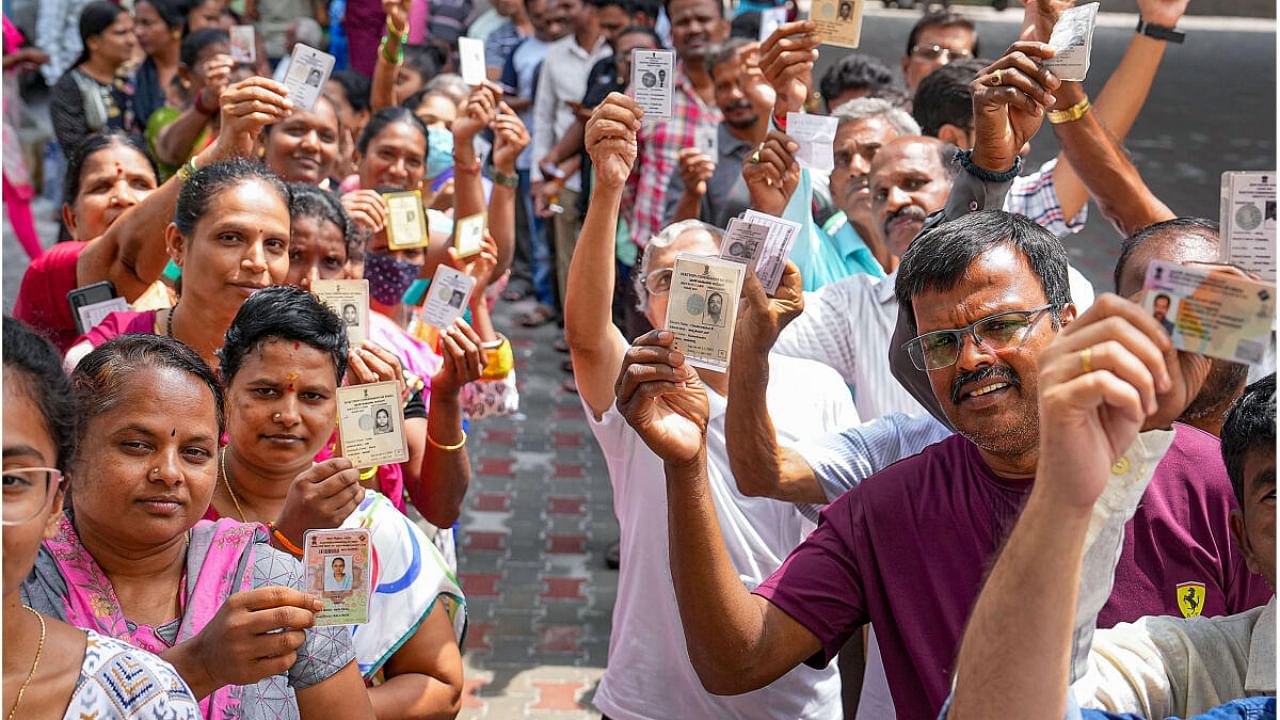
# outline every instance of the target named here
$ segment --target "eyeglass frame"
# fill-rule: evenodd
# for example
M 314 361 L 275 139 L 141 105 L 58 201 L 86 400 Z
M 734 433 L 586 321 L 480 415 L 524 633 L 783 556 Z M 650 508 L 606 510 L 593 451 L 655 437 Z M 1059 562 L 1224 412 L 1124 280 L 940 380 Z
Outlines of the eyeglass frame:
M 57 468 L 45 467 L 20 467 L 0 470 L 0 477 L 17 473 L 26 473 L 40 471 L 44 472 L 46 478 L 44 499 L 37 510 L 28 517 L 13 520 L 5 519 L 0 511 L 0 526 L 16 526 L 28 522 L 47 509 L 52 498 L 57 495 L 57 490 L 61 488 L 66 479 L 65 474 Z M 0 497 L 3 493 L 2 487 L 0 488 Z
M 930 61 L 941 59 L 944 64 L 948 64 L 954 60 L 963 60 L 972 58 L 974 53 L 970 50 L 956 50 L 935 44 L 925 44 L 921 43 L 913 46 L 909 53 L 910 58 L 926 61 Z M 923 57 L 917 54 L 918 50 L 927 49 L 932 49 L 932 57 Z
M 1056 318 L 1063 305 L 1056 303 L 1051 303 L 1033 309 L 1000 311 L 981 318 L 963 328 L 938 330 L 918 335 L 902 345 L 901 349 L 906 351 L 916 369 L 925 372 L 947 368 L 958 362 L 965 337 L 971 337 L 976 346 L 983 346 L 993 351 L 998 350 L 988 344 L 976 334 L 976 327 L 995 318 L 1011 315 L 1023 315 L 1027 321 L 1027 331 L 1030 331 L 1043 313 L 1050 312 Z M 925 338 L 939 335 L 950 335 L 958 338 L 957 345 L 956 359 L 949 363 L 932 368 L 926 367 L 925 354 L 921 341 Z M 1026 341 L 1025 335 L 1017 345 L 1010 345 L 998 349 L 1008 349 L 1022 346 Z M 918 352 L 919 358 L 911 351 L 912 346 L 921 348 Z
M 663 273 L 667 273 L 670 277 L 674 275 L 674 267 L 668 267 L 666 268 L 659 268 L 651 271 L 645 277 L 642 284 L 648 294 L 651 295 L 661 296 L 669 294 L 670 290 L 669 282 L 667 289 L 662 291 L 657 291 L 651 288 L 649 285 L 651 279 Z

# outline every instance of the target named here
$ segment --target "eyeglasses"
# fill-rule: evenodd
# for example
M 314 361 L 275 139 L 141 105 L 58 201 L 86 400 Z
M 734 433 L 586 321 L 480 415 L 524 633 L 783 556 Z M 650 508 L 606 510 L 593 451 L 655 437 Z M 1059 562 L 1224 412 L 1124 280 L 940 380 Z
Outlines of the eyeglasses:
M 15 468 L 2 470 L 3 504 L 0 508 L 1 524 L 6 526 L 22 524 L 34 518 L 47 508 L 48 502 L 62 484 L 64 477 L 61 471 L 51 468 Z
M 925 371 L 940 369 L 953 365 L 958 360 L 965 335 L 971 336 L 975 343 L 996 351 L 1021 346 L 1039 317 L 1048 310 L 1056 313 L 1059 306 L 1054 303 L 1030 310 L 1004 312 L 985 317 L 962 329 L 941 330 L 923 334 L 905 343 L 903 347 L 908 353 L 917 369 Z
M 646 277 L 643 284 L 650 295 L 665 295 L 669 293 L 673 274 L 673 268 L 665 268 L 651 271 Z
M 972 58 L 972 52 L 964 49 L 954 49 L 932 44 L 926 45 L 922 44 L 912 47 L 910 54 L 913 58 L 928 61 L 940 61 L 945 64 L 957 60 Z

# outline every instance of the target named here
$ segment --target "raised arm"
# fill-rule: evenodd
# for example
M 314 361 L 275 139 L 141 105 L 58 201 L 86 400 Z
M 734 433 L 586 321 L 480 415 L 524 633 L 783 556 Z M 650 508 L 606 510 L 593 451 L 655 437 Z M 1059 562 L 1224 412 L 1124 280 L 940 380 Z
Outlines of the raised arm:
M 516 162 L 519 155 L 531 143 L 527 128 L 512 108 L 505 103 L 500 103 L 493 125 L 495 140 L 491 156 L 494 175 L 494 183 L 489 206 L 489 227 L 497 248 L 497 264 L 494 270 L 493 282 L 510 268 L 514 256 L 516 237 L 516 184 L 517 178 Z
M 453 152 L 455 173 L 454 190 L 454 217 L 459 219 L 483 212 L 485 204 L 480 165 L 474 147 L 474 139 L 481 131 L 490 126 L 496 116 L 500 95 L 495 88 L 486 84 L 475 87 L 464 104 L 452 127 L 454 138 Z
M 753 272 L 748 274 L 733 340 L 725 432 L 731 468 L 739 491 L 744 495 L 771 497 L 782 501 L 824 504 L 827 500 L 811 467 L 799 453 L 779 445 L 776 432 L 768 411 L 765 392 L 769 379 L 769 353 L 783 327 L 803 311 L 804 303 L 801 277 L 794 264 L 788 261 L 774 298 L 769 298 Z
M 614 387 L 627 345 L 625 338 L 612 322 L 611 310 L 615 279 L 615 243 L 621 200 L 626 182 L 636 161 L 638 132 L 643 112 L 633 98 L 613 92 L 595 110 L 586 130 L 586 146 L 595 170 L 593 192 L 570 265 L 564 302 L 565 336 L 570 347 L 575 379 L 581 396 L 597 417 L 602 416 L 614 402 Z
M 370 112 L 376 112 L 381 109 L 396 105 L 395 89 L 396 79 L 403 60 L 403 49 L 408 33 L 408 0 L 382 0 L 382 7 L 387 19 L 387 28 L 381 45 L 378 52 L 370 92 Z
M 165 230 L 172 220 L 178 195 L 184 180 L 180 172 L 137 205 L 127 210 L 98 238 L 90 241 L 77 262 L 77 282 L 80 287 L 109 279 L 125 299 L 132 302 L 158 279 L 169 259 L 164 242 Z M 269 79 L 255 76 L 229 87 L 221 96 L 221 132 L 215 143 L 193 159 L 198 168 L 234 157 L 250 157 L 257 136 L 262 127 L 277 122 L 289 114 L 292 108 L 285 86 Z
M 218 54 L 207 60 L 196 74 L 197 86 L 193 88 L 191 105 L 171 123 L 163 128 L 156 137 L 155 148 L 157 159 L 170 165 L 180 165 L 189 158 L 196 142 L 211 120 L 214 113 L 218 111 L 221 93 L 226 89 L 234 63 L 230 55 Z
M 654 453 L 664 461 L 667 488 L 670 565 L 679 606 L 688 654 L 704 688 L 714 694 L 738 694 L 766 686 L 821 649 L 818 638 L 776 606 L 745 588 L 725 549 L 706 469 L 706 429 L 710 407 L 701 380 L 680 352 L 673 350 L 674 336 L 671 332 L 654 330 L 642 337 L 628 350 L 617 384 L 617 401 L 620 412 Z
M 1035 487 L 976 604 L 960 648 L 956 672 L 956 686 L 949 716 L 952 720 L 1011 716 L 1057 720 L 1063 717 L 1067 698 L 1076 603 L 1085 544 L 1095 503 L 1107 487 L 1113 464 L 1131 447 L 1149 415 L 1160 415 L 1162 402 L 1180 384 L 1174 373 L 1176 358 L 1168 336 L 1149 314 L 1135 303 L 1105 294 L 1087 313 L 1064 329 L 1039 358 L 1040 452 Z

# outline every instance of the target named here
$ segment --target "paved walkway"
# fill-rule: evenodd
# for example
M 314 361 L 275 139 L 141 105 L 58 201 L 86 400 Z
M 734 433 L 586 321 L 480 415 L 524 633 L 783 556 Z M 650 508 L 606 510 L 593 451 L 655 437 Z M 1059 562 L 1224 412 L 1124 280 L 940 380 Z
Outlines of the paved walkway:
M 560 366 L 569 357 L 552 349 L 558 331 L 553 324 L 530 330 L 513 321 L 529 303 L 501 307 L 495 324 L 512 339 L 519 379 L 521 415 L 479 422 L 470 448 L 473 476 L 459 532 L 460 574 L 469 605 L 471 623 L 465 648 L 467 691 L 461 718 L 599 718 L 589 702 L 606 661 L 618 573 L 604 568 L 604 552 L 618 537 L 606 467 L 588 427 L 579 397 L 559 388 L 565 374 Z

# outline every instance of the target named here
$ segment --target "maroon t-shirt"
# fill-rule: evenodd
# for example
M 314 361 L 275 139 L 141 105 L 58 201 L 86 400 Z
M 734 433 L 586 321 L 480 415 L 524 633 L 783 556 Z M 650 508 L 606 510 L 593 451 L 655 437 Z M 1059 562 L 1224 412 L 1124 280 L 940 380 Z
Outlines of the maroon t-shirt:
M 935 719 L 949 691 L 951 672 L 965 624 L 989 568 L 1018 515 L 1033 483 L 1000 479 L 987 467 L 974 444 L 957 434 L 872 476 L 828 506 L 819 526 L 755 592 L 801 623 L 821 641 L 824 649 L 806 662 L 816 667 L 824 667 L 862 623 L 873 622 L 899 718 Z M 1098 621 L 1103 628 L 1149 615 L 1181 615 L 1178 585 L 1189 582 L 1204 583 L 1202 615 L 1232 614 L 1264 604 L 1272 594 L 1261 577 L 1249 573 L 1229 534 L 1228 515 L 1236 504 L 1214 436 L 1177 424 L 1174 444 L 1156 471 L 1134 517 L 1127 526 L 1124 547 L 1116 569 L 1116 586 Z

